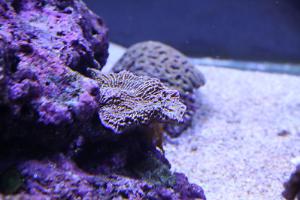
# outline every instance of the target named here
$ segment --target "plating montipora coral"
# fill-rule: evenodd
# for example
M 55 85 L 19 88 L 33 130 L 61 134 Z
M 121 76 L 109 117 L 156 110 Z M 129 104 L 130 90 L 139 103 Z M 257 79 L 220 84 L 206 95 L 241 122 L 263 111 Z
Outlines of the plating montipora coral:
M 113 69 L 114 72 L 119 72 L 123 70 L 127 70 L 132 72 L 137 75 L 146 75 L 160 79 L 166 86 L 179 91 L 182 101 L 187 107 L 187 111 L 184 116 L 182 122 L 178 124 L 166 124 L 165 127 L 166 132 L 172 136 L 178 136 L 191 125 L 193 115 L 196 109 L 194 91 L 205 84 L 205 79 L 202 73 L 191 64 L 187 57 L 175 49 L 162 43 L 153 41 L 146 41 L 131 46 L 114 66 Z
M 111 129 L 116 133 L 120 133 L 135 126 L 148 124 L 154 121 L 171 121 L 169 120 L 181 121 L 186 108 L 184 104 L 180 102 L 180 97 L 178 91 L 174 90 L 168 88 L 157 79 L 146 76 L 136 76 L 129 72 L 125 71 L 118 73 L 103 74 L 97 70 L 90 69 L 90 73 L 92 78 L 98 81 L 100 92 L 99 105 L 100 107 L 98 113 L 101 121 L 104 126 Z

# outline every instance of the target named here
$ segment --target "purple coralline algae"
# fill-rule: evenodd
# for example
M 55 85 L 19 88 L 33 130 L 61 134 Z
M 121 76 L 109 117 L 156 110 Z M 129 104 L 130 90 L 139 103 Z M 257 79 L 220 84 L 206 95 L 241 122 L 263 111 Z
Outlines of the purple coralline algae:
M 108 55 L 107 50 L 108 45 L 107 38 L 107 29 L 100 18 L 89 11 L 81 1 L 0 1 L 0 37 L 1 43 L 6 43 L 6 53 L 10 57 L 5 64 L 5 69 L 1 67 L 7 77 L 7 86 L 8 84 L 7 98 L 16 114 L 20 112 L 24 106 L 28 106 L 37 111 L 39 117 L 39 121 L 45 124 L 51 124 L 70 123 L 79 118 L 84 118 L 88 119 L 96 111 L 97 107 L 94 91 L 98 89 L 96 82 L 81 75 L 85 72 L 87 67 L 101 69 L 105 62 Z
M 189 182 L 183 174 L 170 172 L 170 165 L 161 151 L 156 148 L 154 125 L 169 121 L 181 121 L 186 107 L 180 102 L 179 93 L 175 90 L 168 88 L 157 79 L 143 76 L 139 77 L 129 72 L 106 74 L 100 72 L 106 61 L 108 54 L 107 28 L 101 19 L 90 11 L 81 0 L 0 0 L 0 165 L 0 199 L 154 199 L 205 199 L 202 188 Z
M 182 200 L 194 199 L 205 200 L 203 189 L 197 185 L 189 183 L 187 178 L 183 174 L 170 172 L 170 165 L 161 153 L 145 141 L 145 136 L 137 132 L 132 132 L 128 135 L 121 135 L 113 140 L 107 139 L 100 142 L 90 142 L 84 145 L 74 154 L 71 157 L 64 153 L 53 153 L 49 152 L 41 157 L 41 152 L 33 152 L 29 157 L 23 153 L 19 154 L 14 166 L 10 165 L 6 171 L 17 170 L 19 174 L 11 173 L 9 180 L 2 180 L 1 178 L 6 172 L 0 172 L 0 191 L 4 188 L 8 191 L 13 189 L 6 187 L 13 182 L 19 186 L 15 192 L 2 196 L 8 198 L 33 199 L 134 199 L 159 199 Z M 13 151 L 7 159 L 11 161 L 16 158 L 16 153 Z
M 193 115 L 196 108 L 194 101 L 194 91 L 205 84 L 205 79 L 202 73 L 191 64 L 187 57 L 175 49 L 162 43 L 153 41 L 148 41 L 144 42 L 141 42 L 131 46 L 114 66 L 113 69 L 114 72 L 119 72 L 123 70 L 127 70 L 132 72 L 137 75 L 146 75 L 160 79 L 166 86 L 179 91 L 184 104 L 187 106 L 187 111 L 182 122 L 178 124 L 169 124 L 165 125 L 165 131 L 172 136 L 178 136 L 191 125 Z
M 200 199 L 204 199 L 203 190 L 198 186 L 188 183 L 187 179 L 183 174 L 175 173 L 168 179 L 172 178 L 174 182 L 167 185 L 153 184 L 148 181 L 123 175 L 112 173 L 108 175 L 87 173 L 81 169 L 71 160 L 62 156 L 58 156 L 59 158 L 43 160 L 41 161 L 31 160 L 19 165 L 19 169 L 22 175 L 25 179 L 25 186 L 21 189 L 23 194 L 30 195 L 34 197 L 45 196 L 51 197 L 53 199 L 133 199 L 173 199 L 192 199 L 196 198 Z
M 103 74 L 96 70 L 91 70 L 91 76 L 98 82 L 100 89 L 100 94 L 99 103 L 100 107 L 99 111 L 99 117 L 103 125 L 111 129 L 117 133 L 124 131 L 124 130 L 138 125 L 149 124 L 150 122 L 159 120 L 164 121 L 172 120 L 181 121 L 186 108 L 180 101 L 179 93 L 175 90 L 169 89 L 165 86 L 157 79 L 144 76 L 136 76 L 129 72 L 125 71 L 118 73 L 112 73 L 107 75 Z
M 0 48 L 1 46 L 0 51 L 0 91 L 1 89 L 0 94 L 0 103 L 3 103 L 4 99 L 5 89 L 4 91 L 5 85 L 5 81 L 6 75 L 5 77 L 4 67 L 5 61 L 4 59 L 5 55 L 6 43 L 3 43 L 5 42 L 0 40 Z
M 10 195 L 4 196 L 0 195 L 4 199 L 20 199 L 24 200 L 53 199 L 92 199 L 96 200 L 111 199 L 127 199 L 131 200 L 142 199 L 167 199 L 174 200 L 195 199 L 204 200 L 203 190 L 198 186 L 189 184 L 186 177 L 182 174 L 177 173 L 173 175 L 176 183 L 173 187 L 168 188 L 161 186 L 153 185 L 145 181 L 141 181 L 137 179 L 129 178 L 125 176 L 113 174 L 105 176 L 88 174 L 77 167 L 72 161 L 62 157 L 60 161 L 54 161 L 49 160 L 45 161 L 37 161 L 33 160 L 25 162 L 19 167 L 22 174 L 25 178 L 25 186 L 22 192 L 16 195 Z

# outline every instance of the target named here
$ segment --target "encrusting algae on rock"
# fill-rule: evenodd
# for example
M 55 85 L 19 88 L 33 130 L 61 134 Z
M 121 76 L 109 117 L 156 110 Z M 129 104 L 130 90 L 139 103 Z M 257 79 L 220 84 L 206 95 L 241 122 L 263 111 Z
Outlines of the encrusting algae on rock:
M 58 125 L 62 123 L 70 123 L 79 118 L 90 118 L 97 108 L 95 96 L 91 93 L 97 88 L 96 82 L 81 75 L 86 70 L 87 66 L 100 69 L 104 65 L 108 55 L 107 50 L 108 46 L 107 33 L 107 29 L 100 18 L 88 10 L 82 2 L 76 1 L 8 1 L 0 0 L 0 42 L 8 45 L 0 47 L 10 54 L 4 67 L 7 78 L 6 84 L 9 85 L 7 96 L 14 113 L 21 113 L 26 107 L 31 110 L 35 110 L 39 116 L 39 121 L 45 124 L 51 124 Z
M 189 183 L 185 175 L 171 172 L 170 165 L 163 153 L 156 148 L 155 135 L 152 131 L 155 124 L 170 121 L 181 121 L 186 107 L 180 101 L 179 92 L 166 86 L 157 79 L 144 76 L 140 77 L 129 72 L 103 74 L 99 71 L 105 64 L 108 54 L 107 28 L 101 19 L 89 10 L 81 0 L 20 0 L 16 1 L 0 0 L 0 152 L 0 181 L 7 187 L 0 187 L 0 198 L 17 199 L 141 199 L 205 199 L 202 187 Z M 6 180 L 13 183 L 11 186 Z
M 114 72 L 119 72 L 123 70 L 127 70 L 137 75 L 144 75 L 157 78 L 163 82 L 166 86 L 179 91 L 182 101 L 187 107 L 187 111 L 184 116 L 182 122 L 178 124 L 175 123 L 165 124 L 165 131 L 172 136 L 178 136 L 191 125 L 193 115 L 195 111 L 194 95 L 194 91 L 205 84 L 205 79 L 202 73 L 195 68 L 189 61 L 187 57 L 175 49 L 162 43 L 153 41 L 147 41 L 135 44 L 129 48 L 116 64 L 112 67 Z

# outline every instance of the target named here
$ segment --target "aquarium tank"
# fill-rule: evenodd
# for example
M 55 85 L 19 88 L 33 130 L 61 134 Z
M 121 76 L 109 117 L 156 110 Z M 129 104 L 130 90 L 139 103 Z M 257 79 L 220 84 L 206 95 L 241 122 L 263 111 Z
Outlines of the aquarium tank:
M 300 3 L 295 0 L 271 0 L 249 1 L 193 0 L 183 1 L 175 0 L 147 1 L 127 0 L 123 1 L 107 0 L 0 0 L 0 199 L 41 200 L 55 199 L 128 200 L 255 200 L 300 200 L 300 25 Z

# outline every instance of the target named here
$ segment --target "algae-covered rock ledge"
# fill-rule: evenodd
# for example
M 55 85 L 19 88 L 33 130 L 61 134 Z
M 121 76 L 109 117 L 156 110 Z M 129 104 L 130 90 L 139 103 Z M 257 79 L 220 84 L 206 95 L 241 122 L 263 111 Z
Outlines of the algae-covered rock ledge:
M 161 126 L 165 123 L 182 121 L 186 106 L 182 103 L 177 90 L 169 88 L 158 79 L 145 76 L 138 76 L 126 71 L 115 74 L 104 74 L 100 71 L 105 64 L 108 56 L 108 29 L 102 19 L 89 10 L 81 0 L 32 0 L 0 0 L 0 167 L 0 198 L 15 199 L 199 199 L 205 200 L 204 192 L 200 186 L 190 183 L 184 174 L 170 172 L 171 166 L 161 150 Z

